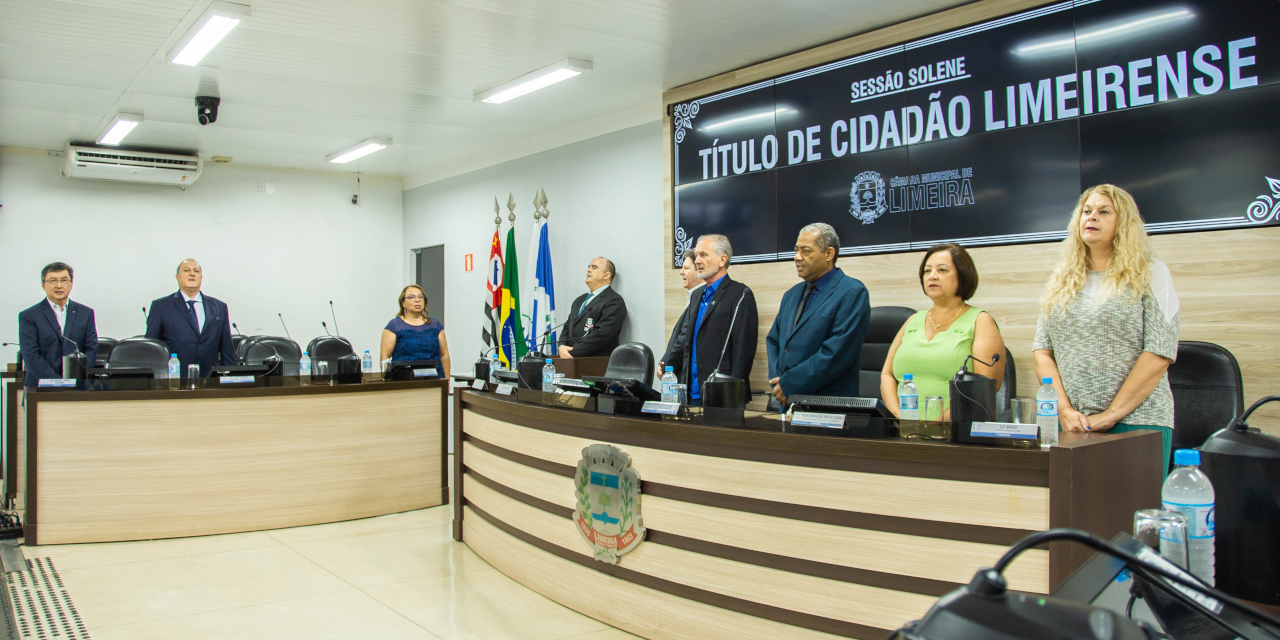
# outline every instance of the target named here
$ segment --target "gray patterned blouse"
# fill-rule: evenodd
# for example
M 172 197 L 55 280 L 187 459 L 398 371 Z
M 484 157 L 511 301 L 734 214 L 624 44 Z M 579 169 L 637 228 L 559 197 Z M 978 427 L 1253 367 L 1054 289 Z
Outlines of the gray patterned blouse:
M 1051 350 L 1072 408 L 1087 415 L 1099 413 L 1106 410 L 1120 389 L 1142 352 L 1149 352 L 1172 360 L 1176 358 L 1179 327 L 1179 304 L 1167 265 L 1157 260 L 1153 263 L 1151 289 L 1137 301 L 1123 293 L 1103 296 L 1103 272 L 1091 272 L 1085 287 L 1065 312 L 1042 313 L 1038 321 L 1033 350 Z M 1174 409 L 1167 373 L 1146 400 L 1119 422 L 1130 425 L 1173 427 Z

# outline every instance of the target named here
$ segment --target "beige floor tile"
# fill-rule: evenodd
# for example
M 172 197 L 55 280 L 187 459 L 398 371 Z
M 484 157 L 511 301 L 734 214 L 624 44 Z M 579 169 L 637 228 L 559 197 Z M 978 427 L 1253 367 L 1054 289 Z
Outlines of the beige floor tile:
M 563 639 L 564 640 L 637 640 L 641 637 L 626 632 L 616 628 L 610 628 L 608 629 Z
M 58 545 L 48 545 L 22 548 L 26 558 L 47 557 L 53 559 L 59 571 L 74 569 L 242 550 L 247 549 L 277 546 L 280 542 L 262 532 L 245 533 L 200 537 L 145 541 Z
M 95 640 L 401 640 L 437 640 L 435 636 L 358 590 L 307 598 L 133 624 L 96 628 L 91 633 Z
M 89 628 L 140 622 L 294 599 L 350 590 L 351 586 L 284 545 L 257 549 L 67 570 L 59 569 L 70 596 Z
M 442 523 L 451 521 L 452 511 L 450 506 L 445 505 L 426 509 L 363 519 L 293 528 L 272 530 L 264 533 L 286 544 L 334 539 L 414 529 L 437 527 Z
M 290 547 L 322 567 L 359 588 L 419 580 L 472 571 L 492 569 L 487 563 L 463 544 L 452 541 L 450 528 L 446 522 L 435 527 L 366 535 L 355 537 L 291 544 Z
M 447 640 L 556 640 L 608 629 L 604 624 L 575 612 L 537 594 L 495 570 L 462 573 L 442 578 L 368 588 L 367 593 L 438 636 Z

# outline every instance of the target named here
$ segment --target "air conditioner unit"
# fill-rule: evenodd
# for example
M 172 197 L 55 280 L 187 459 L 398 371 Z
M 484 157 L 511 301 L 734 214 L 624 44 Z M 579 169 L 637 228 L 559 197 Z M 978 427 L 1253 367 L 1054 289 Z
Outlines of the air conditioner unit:
M 67 177 L 140 183 L 185 186 L 194 183 L 202 173 L 203 161 L 199 156 L 178 155 L 69 145 L 65 151 L 63 175 Z

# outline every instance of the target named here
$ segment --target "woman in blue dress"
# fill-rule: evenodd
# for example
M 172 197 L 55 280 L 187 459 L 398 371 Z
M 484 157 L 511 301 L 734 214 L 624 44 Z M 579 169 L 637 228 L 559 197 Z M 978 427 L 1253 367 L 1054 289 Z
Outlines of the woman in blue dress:
M 444 329 L 439 320 L 429 317 L 427 313 L 427 299 L 422 289 L 417 284 L 404 287 L 399 297 L 400 312 L 384 328 L 381 343 L 381 358 L 384 362 L 389 358 L 394 361 L 417 360 L 439 360 L 441 377 L 448 377 L 450 370 L 450 362 Z

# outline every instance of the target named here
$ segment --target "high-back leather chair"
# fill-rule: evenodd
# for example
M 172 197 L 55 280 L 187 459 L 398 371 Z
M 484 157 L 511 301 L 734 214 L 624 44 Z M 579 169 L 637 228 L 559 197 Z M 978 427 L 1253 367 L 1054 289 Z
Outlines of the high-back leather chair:
M 1244 410 L 1243 385 L 1240 368 L 1231 351 L 1213 343 L 1193 341 L 1179 341 L 1176 361 L 1167 369 L 1174 402 L 1174 429 L 1172 435 L 1172 448 L 1198 448 L 1212 434 L 1225 427 Z
M 267 357 L 278 356 L 282 359 L 282 376 L 297 376 L 301 354 L 301 349 L 293 340 L 284 337 L 266 336 L 257 336 L 245 341 L 243 364 L 248 365 L 254 365 L 263 364 Z
M 860 365 L 859 396 L 875 398 L 880 397 L 880 376 L 891 345 L 901 327 L 916 311 L 907 307 L 891 306 L 871 307 L 869 327 L 860 355 Z
M 236 355 L 238 363 L 241 359 L 242 351 L 240 346 L 249 339 L 244 336 L 239 334 L 234 334 L 232 337 L 233 349 Z
M 170 353 L 167 345 L 163 341 L 142 337 L 134 337 L 118 341 L 111 350 L 108 360 L 109 366 L 119 366 L 148 367 L 152 369 L 156 378 L 166 378 Z
M 997 420 L 1003 422 L 1012 422 L 1011 405 L 1011 399 L 1017 397 L 1017 377 L 1012 355 L 1006 346 L 1006 352 L 1002 359 L 1004 363 L 1003 380 L 996 396 L 997 405 Z
M 347 339 L 336 336 L 321 336 L 310 341 L 306 350 L 313 363 L 318 360 L 334 360 L 342 356 L 354 354 L 354 349 Z
M 653 378 L 656 365 L 655 357 L 651 349 L 647 345 L 640 343 L 627 343 L 618 346 L 610 356 L 605 374 L 606 378 L 632 379 L 648 385 Z
M 109 362 L 109 357 L 113 349 L 118 342 L 116 339 L 99 336 L 96 355 L 96 362 L 91 365 L 101 367 Z

